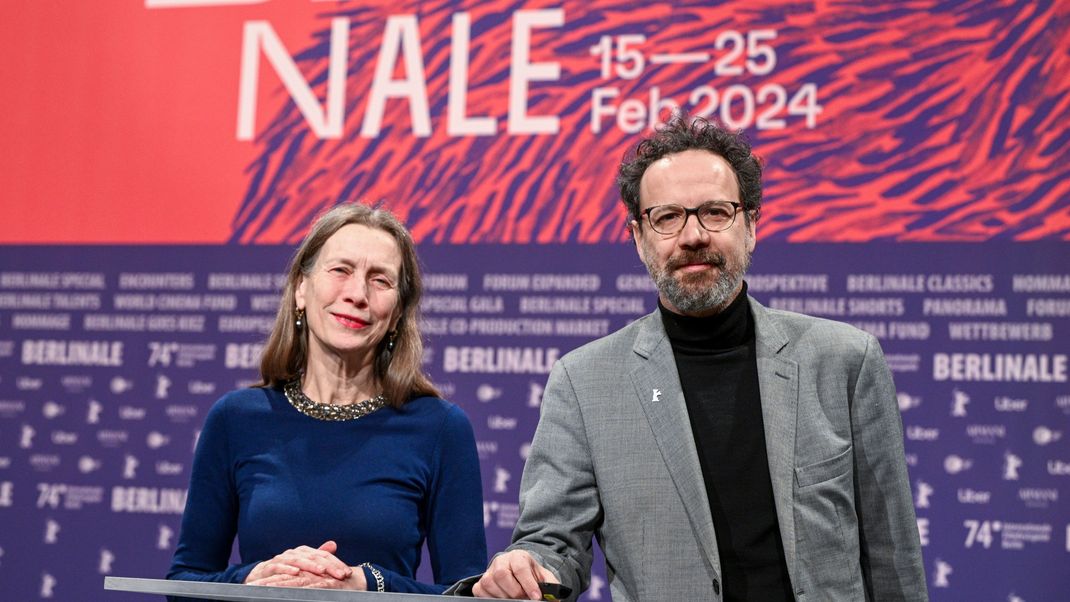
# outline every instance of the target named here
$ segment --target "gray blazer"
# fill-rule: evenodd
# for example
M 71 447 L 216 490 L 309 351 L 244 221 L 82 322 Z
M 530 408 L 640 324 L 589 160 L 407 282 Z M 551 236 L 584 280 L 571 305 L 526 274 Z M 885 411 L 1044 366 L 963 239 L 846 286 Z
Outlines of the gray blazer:
M 657 310 L 618 331 L 567 354 L 554 366 L 544 393 L 540 419 L 521 481 L 520 516 L 510 549 L 526 549 L 577 593 L 589 585 L 592 535 L 596 535 L 605 555 L 614 602 L 661 600 L 721 600 L 721 568 L 709 504 L 672 350 Z M 769 466 L 782 541 L 797 601 L 927 600 L 927 593 L 918 533 L 904 457 L 902 429 L 892 378 L 875 337 L 847 325 L 767 308 L 749 298 L 755 322 L 757 365 Z

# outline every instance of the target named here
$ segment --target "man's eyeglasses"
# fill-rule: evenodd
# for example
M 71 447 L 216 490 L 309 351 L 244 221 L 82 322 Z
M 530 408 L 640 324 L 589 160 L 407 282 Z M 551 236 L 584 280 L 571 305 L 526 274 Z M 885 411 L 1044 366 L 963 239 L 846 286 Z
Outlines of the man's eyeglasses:
M 695 215 L 700 225 L 706 230 L 712 232 L 719 232 L 729 228 L 733 225 L 737 211 L 742 208 L 741 203 L 725 201 L 709 201 L 697 207 L 687 208 L 677 204 L 670 204 L 660 205 L 648 208 L 642 212 L 647 218 L 652 229 L 659 234 L 668 235 L 675 235 L 683 229 L 689 216 Z

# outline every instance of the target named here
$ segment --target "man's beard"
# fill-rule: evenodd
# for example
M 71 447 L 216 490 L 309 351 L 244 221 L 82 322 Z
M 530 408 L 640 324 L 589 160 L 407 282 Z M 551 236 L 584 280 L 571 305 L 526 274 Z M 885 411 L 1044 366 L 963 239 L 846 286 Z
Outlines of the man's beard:
M 676 310 L 685 314 L 698 315 L 721 310 L 731 302 L 740 288 L 744 276 L 750 265 L 751 253 L 744 250 L 741 256 L 732 261 L 726 255 L 707 248 L 700 251 L 683 253 L 670 257 L 664 266 L 656 266 L 649 262 L 646 266 L 660 293 Z M 710 276 L 705 271 L 695 274 L 674 275 L 675 270 L 682 265 L 705 263 L 717 268 L 717 275 L 712 283 L 708 282 Z M 647 257 L 655 257 L 653 249 L 649 247 L 644 250 Z

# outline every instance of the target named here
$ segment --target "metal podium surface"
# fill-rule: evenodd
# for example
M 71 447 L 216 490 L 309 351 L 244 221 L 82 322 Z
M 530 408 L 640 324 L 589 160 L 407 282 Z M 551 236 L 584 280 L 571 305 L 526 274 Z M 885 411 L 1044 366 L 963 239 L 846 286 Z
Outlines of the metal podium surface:
M 370 592 L 246 585 L 241 584 L 196 582 L 158 579 L 116 577 L 107 576 L 104 581 L 104 590 L 179 596 L 237 602 L 442 602 L 443 596 L 437 595 Z

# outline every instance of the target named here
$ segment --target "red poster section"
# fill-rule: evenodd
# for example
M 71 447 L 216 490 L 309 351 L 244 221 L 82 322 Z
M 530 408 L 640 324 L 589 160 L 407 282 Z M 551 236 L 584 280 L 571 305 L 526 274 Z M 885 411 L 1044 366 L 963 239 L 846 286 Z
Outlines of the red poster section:
M 253 144 L 236 140 L 235 130 L 243 23 L 255 19 L 269 20 L 283 43 L 298 48 L 308 45 L 317 14 L 325 5 L 308 2 L 268 2 L 256 5 L 185 8 L 149 8 L 139 1 L 101 2 L 65 1 L 0 3 L 0 37 L 7 49 L 0 66 L 5 91 L 0 106 L 0 187 L 5 216 L 0 222 L 0 243 L 218 243 L 228 239 L 232 219 L 248 184 L 244 171 L 255 154 Z M 261 68 L 261 88 L 264 99 L 280 86 L 272 70 Z

